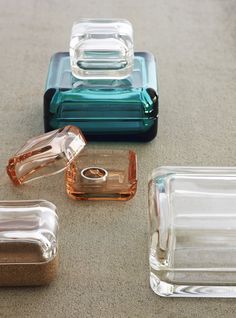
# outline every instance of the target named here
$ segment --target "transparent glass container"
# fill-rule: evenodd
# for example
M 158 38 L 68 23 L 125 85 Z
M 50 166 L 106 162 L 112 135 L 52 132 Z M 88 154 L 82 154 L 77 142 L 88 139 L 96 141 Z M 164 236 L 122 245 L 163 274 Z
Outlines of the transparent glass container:
M 194 167 L 162 167 L 155 170 L 149 183 L 149 203 L 150 237 L 149 259 L 150 265 L 150 284 L 154 292 L 161 296 L 170 297 L 236 297 L 236 168 Z
M 121 200 L 125 201 L 130 199 L 135 195 L 137 187 L 137 176 L 136 172 L 137 168 L 136 155 L 133 151 L 119 150 L 84 150 L 68 167 L 66 173 L 66 186 L 68 195 L 72 198 L 78 200 Z
M 76 79 L 71 73 L 70 58 L 68 53 L 56 53 L 52 57 L 49 67 L 44 97 L 44 123 L 46 132 L 55 129 L 63 127 L 67 125 L 74 125 L 81 129 L 87 140 L 104 141 L 150 141 L 156 136 L 158 124 L 158 95 L 156 65 L 154 57 L 151 53 L 145 52 L 134 52 L 133 70 L 126 79 L 80 80 Z
M 73 24 L 70 43 L 70 54 L 71 70 L 74 77 L 82 79 L 96 79 L 123 78 L 129 75 L 132 70 L 133 64 L 133 34 L 132 25 L 127 20 L 107 19 L 83 19 Z
M 47 201 L 39 200 L 33 201 L 0 201 L 0 286 L 18 286 L 41 285 L 49 284 L 57 276 L 58 266 L 57 246 L 58 244 L 57 234 L 58 230 L 58 220 L 55 205 Z

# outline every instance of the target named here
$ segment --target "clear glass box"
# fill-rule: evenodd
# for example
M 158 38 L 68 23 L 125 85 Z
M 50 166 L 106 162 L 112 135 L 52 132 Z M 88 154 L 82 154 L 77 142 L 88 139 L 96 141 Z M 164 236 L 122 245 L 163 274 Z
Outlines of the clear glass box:
M 127 20 L 119 19 L 82 19 L 73 25 L 72 30 L 70 44 L 70 54 L 71 70 L 74 77 L 82 79 L 104 79 L 115 78 L 119 79 L 127 76 L 131 73 L 133 64 L 133 32 L 132 25 Z
M 18 286 L 45 285 L 50 283 L 57 276 L 58 266 L 58 258 L 57 254 L 58 242 L 57 238 L 58 228 L 58 218 L 56 212 L 56 207 L 50 202 L 42 200 L 36 200 L 32 201 L 0 201 L 0 286 Z
M 168 297 L 236 297 L 236 168 L 198 167 L 161 167 L 153 171 L 149 186 L 150 247 L 149 252 L 150 274 L 150 286 L 157 295 Z

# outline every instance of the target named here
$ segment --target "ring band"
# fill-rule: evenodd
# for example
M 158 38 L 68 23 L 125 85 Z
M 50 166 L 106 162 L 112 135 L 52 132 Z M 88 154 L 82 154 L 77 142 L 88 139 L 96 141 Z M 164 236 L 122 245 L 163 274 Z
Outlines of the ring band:
M 105 182 L 107 179 L 108 174 L 107 170 L 104 169 L 100 167 L 87 167 L 81 170 L 81 177 L 84 179 L 82 180 L 90 183 L 98 183 Z

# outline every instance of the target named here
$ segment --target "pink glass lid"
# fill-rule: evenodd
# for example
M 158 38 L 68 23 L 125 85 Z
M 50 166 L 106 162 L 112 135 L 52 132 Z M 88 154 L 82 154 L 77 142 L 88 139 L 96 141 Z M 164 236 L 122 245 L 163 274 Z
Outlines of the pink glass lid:
M 7 173 L 15 185 L 23 184 L 42 177 L 52 175 L 63 171 L 73 161 L 86 145 L 86 141 L 80 129 L 73 126 L 66 126 L 66 127 L 58 129 L 30 139 L 17 151 L 15 155 L 10 158 L 7 167 Z

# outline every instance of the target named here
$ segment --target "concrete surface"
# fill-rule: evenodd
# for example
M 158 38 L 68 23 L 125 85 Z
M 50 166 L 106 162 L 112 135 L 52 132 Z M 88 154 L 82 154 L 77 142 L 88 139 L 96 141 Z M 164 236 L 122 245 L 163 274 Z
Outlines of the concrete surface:
M 134 25 L 136 49 L 152 51 L 158 58 L 161 103 L 159 135 L 157 139 L 148 144 L 93 144 L 92 147 L 134 148 L 137 152 L 139 160 L 139 188 L 136 198 L 126 203 L 107 202 L 101 203 L 79 203 L 68 199 L 65 194 L 63 176 L 57 176 L 20 188 L 14 188 L 6 178 L 1 178 L 0 199 L 31 199 L 42 198 L 52 201 L 57 205 L 60 219 L 60 250 L 61 264 L 59 279 L 48 288 L 18 288 L 0 289 L 0 317 L 159 317 L 164 318 L 187 317 L 235 317 L 236 301 L 224 299 L 164 299 L 157 296 L 149 289 L 147 243 L 147 176 L 153 168 L 162 165 L 235 165 L 236 149 L 235 141 L 236 133 L 236 39 L 236 5 L 235 0 L 185 0 L 179 1 L 153 0 L 139 1 L 135 0 L 103 1 L 90 0 L 82 1 L 0 0 L 0 68 L 1 72 L 0 81 L 1 92 L 0 107 L 1 138 L 0 143 L 0 165 L 3 169 L 9 156 L 28 138 L 43 132 L 42 107 L 42 97 L 49 59 L 54 52 L 67 50 L 72 22 L 81 17 L 121 17 L 130 19 Z

